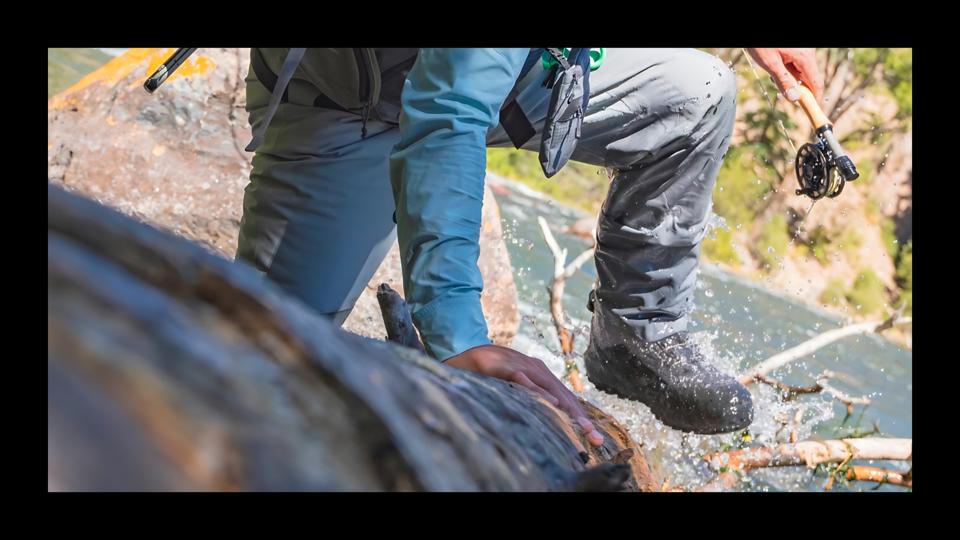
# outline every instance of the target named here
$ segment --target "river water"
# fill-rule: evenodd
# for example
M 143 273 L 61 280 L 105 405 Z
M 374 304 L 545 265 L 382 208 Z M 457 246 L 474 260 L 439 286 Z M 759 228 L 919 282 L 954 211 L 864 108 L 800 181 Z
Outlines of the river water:
M 752 385 L 756 417 L 749 429 L 750 445 L 788 440 L 790 428 L 784 428 L 781 420 L 793 420 L 801 407 L 803 411 L 797 434 L 800 440 L 812 438 L 831 439 L 879 428 L 879 436 L 912 438 L 912 354 L 873 334 L 843 339 L 770 374 L 788 384 L 811 385 L 816 375 L 828 369 L 836 373 L 830 384 L 851 396 L 868 396 L 872 402 L 868 406 L 857 405 L 849 417 L 845 405 L 825 395 L 809 394 L 784 403 L 773 389 L 765 385 Z M 714 268 L 702 267 L 700 273 L 690 331 L 713 363 L 733 376 L 783 350 L 844 323 L 838 319 Z M 548 287 L 553 277 L 553 256 L 543 240 L 536 216 L 544 216 L 562 248 L 568 248 L 568 261 L 591 246 L 586 240 L 559 232 L 587 214 L 562 205 L 518 183 L 488 175 L 488 181 L 497 188 L 505 237 L 515 273 L 521 316 L 520 330 L 512 346 L 525 353 L 542 359 L 555 374 L 562 376 L 563 363 L 549 310 Z M 627 428 L 636 441 L 642 441 L 661 478 L 690 489 L 701 486 L 713 477 L 702 456 L 742 440 L 737 434 L 707 436 L 685 435 L 658 422 L 646 406 L 598 391 L 583 376 L 586 398 L 611 414 Z M 758 491 L 823 491 L 828 475 L 801 467 L 755 470 L 747 474 L 735 489 Z M 596 277 L 595 266 L 589 261 L 567 283 L 562 304 L 574 328 L 583 328 L 574 346 L 579 358 L 586 345 L 591 314 L 586 307 L 586 297 Z M 832 491 L 876 489 L 876 483 L 856 482 L 845 485 L 835 482 Z M 879 466 L 905 471 L 903 463 L 875 462 Z M 904 490 L 894 486 L 880 486 L 879 490 Z

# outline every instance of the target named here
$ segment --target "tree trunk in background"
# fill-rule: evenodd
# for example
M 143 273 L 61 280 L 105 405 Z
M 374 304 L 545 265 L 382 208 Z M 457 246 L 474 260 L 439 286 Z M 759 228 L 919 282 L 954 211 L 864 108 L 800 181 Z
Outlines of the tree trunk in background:
M 48 485 L 50 490 L 574 490 L 631 489 L 654 490 L 645 459 L 622 427 L 590 405 L 587 411 L 607 437 L 604 447 L 593 449 L 568 425 L 566 416 L 531 392 L 516 385 L 438 364 L 412 350 L 340 331 L 262 279 L 252 270 L 216 256 L 188 241 L 157 230 L 93 202 L 52 186 L 48 187 Z
M 244 189 L 248 182 L 252 155 L 242 150 L 251 139 L 245 108 L 245 83 L 249 62 L 249 49 L 200 48 L 152 95 L 143 90 L 142 82 L 174 49 L 130 49 L 48 101 L 48 180 L 117 208 L 123 212 L 191 239 L 231 260 L 235 254 Z M 488 188 L 484 198 L 479 263 L 485 286 L 481 299 L 492 339 L 498 344 L 509 345 L 519 326 L 517 295 L 509 257 L 501 234 L 497 204 Z M 396 244 L 360 298 L 344 328 L 366 336 L 384 337 L 375 295 L 378 283 L 386 282 L 402 293 L 399 255 Z

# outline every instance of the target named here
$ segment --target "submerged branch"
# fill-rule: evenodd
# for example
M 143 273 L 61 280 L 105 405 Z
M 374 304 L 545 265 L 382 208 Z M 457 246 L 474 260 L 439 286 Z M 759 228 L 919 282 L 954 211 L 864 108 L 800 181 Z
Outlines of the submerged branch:
M 832 371 L 827 370 L 818 376 L 814 385 L 808 386 L 795 386 L 789 385 L 765 375 L 757 375 L 754 380 L 771 386 L 782 392 L 783 400 L 788 401 L 794 399 L 797 395 L 817 393 L 827 393 L 842 403 L 847 406 L 847 410 L 848 414 L 852 413 L 853 406 L 857 404 L 868 405 L 872 402 L 867 396 L 855 397 L 845 393 L 828 384 L 827 381 L 835 375 Z
M 744 471 L 756 468 L 806 465 L 810 467 L 827 463 L 844 463 L 854 459 L 877 460 L 912 461 L 912 439 L 872 438 L 854 438 L 838 440 L 808 441 L 734 450 L 710 454 L 704 457 L 715 470 L 733 469 Z
M 749 385 L 771 372 L 811 353 L 835 341 L 854 335 L 874 332 L 879 333 L 896 326 L 912 323 L 912 317 L 904 317 L 898 312 L 884 321 L 871 321 L 849 325 L 828 331 L 796 346 L 775 355 L 747 371 L 739 377 L 740 384 Z
M 567 327 L 562 306 L 562 300 L 566 282 L 594 253 L 594 247 L 581 253 L 568 264 L 566 262 L 568 251 L 560 248 L 546 221 L 542 216 L 538 216 L 538 221 L 544 238 L 554 257 L 554 273 L 552 282 L 548 290 L 550 298 L 550 311 L 558 337 L 565 363 L 566 375 L 574 389 L 578 392 L 584 391 L 579 376 L 578 368 L 572 356 L 573 350 L 574 335 Z

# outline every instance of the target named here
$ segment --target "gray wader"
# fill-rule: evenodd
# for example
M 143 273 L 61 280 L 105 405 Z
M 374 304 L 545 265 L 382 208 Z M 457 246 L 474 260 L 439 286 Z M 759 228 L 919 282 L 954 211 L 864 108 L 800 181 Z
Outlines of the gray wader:
M 656 340 L 685 329 L 695 286 L 700 245 L 711 208 L 711 192 L 733 129 L 736 97 L 735 76 L 721 60 L 695 49 L 613 49 L 608 49 L 604 65 L 590 76 L 591 97 L 573 160 L 608 167 L 615 173 L 599 218 L 595 301 L 623 318 L 643 340 Z M 251 179 L 245 193 L 237 259 L 251 264 L 296 297 L 341 324 L 395 239 L 394 205 L 387 160 L 400 135 L 397 125 L 372 116 L 367 124 L 367 137 L 361 138 L 360 115 L 312 106 L 318 90 L 295 78 L 289 87 L 289 101 L 280 104 L 253 159 Z M 518 104 L 540 134 L 551 92 L 541 86 L 546 74 L 538 62 L 519 84 Z M 251 70 L 247 77 L 247 108 L 253 127 L 263 120 L 271 94 Z M 488 132 L 488 146 L 512 146 L 501 125 Z M 523 148 L 537 152 L 540 139 L 535 135 Z

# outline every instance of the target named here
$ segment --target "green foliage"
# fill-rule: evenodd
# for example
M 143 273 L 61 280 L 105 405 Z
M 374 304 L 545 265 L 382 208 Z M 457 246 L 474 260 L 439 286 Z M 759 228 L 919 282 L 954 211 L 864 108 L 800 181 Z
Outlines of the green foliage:
M 845 286 L 843 282 L 840 278 L 834 278 L 829 281 L 827 285 L 820 295 L 819 299 L 822 304 L 837 306 L 843 304 L 845 300 Z
M 862 237 L 852 228 L 847 228 L 838 233 L 829 232 L 823 225 L 817 225 L 806 237 L 802 245 L 802 251 L 816 258 L 821 265 L 825 266 L 829 265 L 829 254 L 840 252 L 853 255 L 862 245 Z
M 903 118 L 912 116 L 912 49 L 891 49 L 889 55 L 884 63 L 886 82 L 899 106 L 898 117 Z
M 908 316 L 912 314 L 912 290 L 901 290 L 898 299 L 898 307 L 902 305 L 904 308 L 904 314 Z
M 511 148 L 488 148 L 487 153 L 487 168 L 495 174 L 516 180 L 565 204 L 593 213 L 598 212 L 607 193 L 610 181 L 605 170 L 599 167 L 571 161 L 558 173 L 549 179 L 544 176 L 537 153 Z
M 897 258 L 897 265 L 895 277 L 899 286 L 903 289 L 912 290 L 912 238 L 901 249 Z
M 714 212 L 723 217 L 729 224 L 749 226 L 754 220 L 757 214 L 765 205 L 765 197 L 773 190 L 773 182 L 758 178 L 753 167 L 755 155 L 751 147 L 740 145 L 728 151 L 713 191 Z
M 846 184 L 845 189 L 853 188 L 869 194 L 873 182 L 877 175 L 878 166 L 875 160 L 868 157 L 861 157 L 856 164 L 858 171 L 860 174 L 859 178 L 854 182 Z
M 748 93 L 763 104 L 755 110 L 741 113 L 744 126 L 743 134 L 745 143 L 749 146 L 754 157 L 765 166 L 765 171 L 775 176 L 777 184 L 782 182 L 794 162 L 795 154 L 784 131 L 788 134 L 798 127 L 787 113 L 788 108 L 781 106 L 771 106 L 769 102 L 776 103 L 775 99 L 778 94 L 777 88 L 769 78 L 763 78 L 756 83 L 760 88 L 753 87 Z
M 705 238 L 702 243 L 702 253 L 705 258 L 714 262 L 722 263 L 733 266 L 738 266 L 741 262 L 739 257 L 734 247 L 733 233 L 728 229 L 721 229 L 717 228 L 712 235 Z
M 898 104 L 898 118 L 909 118 L 912 114 L 912 48 L 858 48 L 852 50 L 852 61 L 855 73 L 859 76 L 866 78 L 871 76 L 878 65 L 882 66 L 882 79 L 875 82 L 878 86 L 891 94 Z
M 897 260 L 900 247 L 897 241 L 895 230 L 895 221 L 891 218 L 886 218 L 881 221 L 881 237 L 883 245 L 892 259 Z
M 909 240 L 901 249 L 898 255 L 895 277 L 897 283 L 900 288 L 900 292 L 898 302 L 905 306 L 905 314 L 912 314 L 912 240 Z
M 858 250 L 862 245 L 862 238 L 853 227 L 847 227 L 842 232 L 839 237 L 837 244 L 837 249 L 848 254 L 852 254 Z
M 817 259 L 820 264 L 826 266 L 829 262 L 829 258 L 830 240 L 826 228 L 821 225 L 816 227 L 808 236 L 807 242 L 804 244 L 812 255 Z
M 872 269 L 865 269 L 860 272 L 856 278 L 851 288 L 846 294 L 846 300 L 862 314 L 871 314 L 879 311 L 886 305 L 886 291 L 884 285 Z
M 96 49 L 88 48 L 48 48 L 48 98 L 67 88 L 87 74 L 93 71 L 110 60 L 110 56 Z
M 764 224 L 761 230 L 760 235 L 756 243 L 754 254 L 764 263 L 764 269 L 769 270 L 778 262 L 777 259 L 786 256 L 787 249 L 789 245 L 789 237 L 787 221 L 784 215 L 778 213 L 771 220 Z

